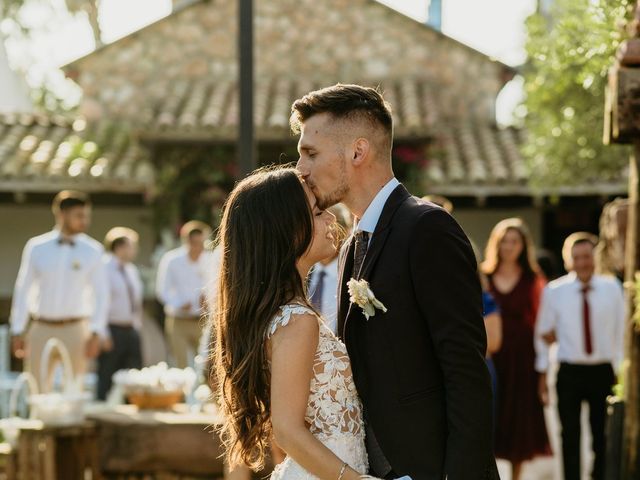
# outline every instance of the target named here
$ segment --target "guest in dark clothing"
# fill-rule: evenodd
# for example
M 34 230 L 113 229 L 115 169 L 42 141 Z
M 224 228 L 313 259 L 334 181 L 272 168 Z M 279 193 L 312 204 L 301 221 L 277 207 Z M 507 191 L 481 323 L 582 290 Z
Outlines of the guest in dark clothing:
M 496 303 L 493 297 L 489 292 L 485 290 L 482 295 L 483 303 L 483 314 L 487 336 L 487 353 L 485 359 L 491 378 L 493 394 L 494 420 L 495 419 L 496 401 L 498 392 L 497 375 L 492 357 L 500 349 L 502 341 L 502 329 L 500 312 Z
M 135 231 L 124 227 L 115 227 L 108 232 L 105 238 L 105 246 L 110 255 L 105 256 L 105 261 L 110 293 L 108 324 L 110 336 L 105 342 L 103 350 L 98 359 L 98 387 L 97 396 L 99 400 L 105 400 L 112 385 L 112 377 L 115 372 L 121 369 L 142 368 L 142 362 L 139 332 L 142 325 L 142 314 L 143 288 L 138 269 L 132 262 L 137 253 L 138 235 Z
M 489 279 L 489 289 L 501 311 L 503 337 L 502 348 L 493 356 L 498 380 L 498 401 L 495 450 L 496 456 L 511 461 L 513 470 L 512 478 L 516 480 L 520 478 L 522 463 L 539 455 L 547 455 L 551 453 L 544 417 L 543 406 L 537 394 L 538 380 L 535 368 L 534 329 L 539 302 L 544 283 L 535 258 L 533 243 L 525 225 L 519 218 L 502 220 L 494 227 L 488 242 L 482 269 Z

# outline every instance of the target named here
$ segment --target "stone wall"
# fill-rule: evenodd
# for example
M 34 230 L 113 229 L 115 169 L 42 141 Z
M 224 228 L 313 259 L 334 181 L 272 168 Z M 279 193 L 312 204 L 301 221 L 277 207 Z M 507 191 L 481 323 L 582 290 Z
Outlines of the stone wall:
M 373 0 L 255 0 L 256 62 L 256 87 L 265 78 L 289 77 L 312 87 L 340 82 L 383 83 L 409 77 L 428 80 L 441 95 L 445 103 L 450 102 L 454 115 L 492 120 L 495 97 L 502 85 L 503 65 Z M 236 2 L 225 0 L 210 0 L 177 10 L 174 14 L 71 64 L 67 69 L 85 91 L 81 112 L 89 118 L 112 117 L 141 118 L 146 107 L 150 96 L 161 97 L 172 82 L 188 79 L 234 80 L 237 76 L 236 51 Z

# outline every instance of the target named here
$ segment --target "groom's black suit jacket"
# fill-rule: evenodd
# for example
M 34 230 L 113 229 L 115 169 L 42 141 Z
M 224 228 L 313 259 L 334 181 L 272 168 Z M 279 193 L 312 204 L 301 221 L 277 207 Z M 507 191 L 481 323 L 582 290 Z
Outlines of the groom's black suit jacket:
M 343 248 L 340 263 L 338 327 L 350 355 L 355 382 L 377 441 L 396 475 L 411 475 L 413 480 L 441 479 L 462 480 L 499 478 L 493 453 L 492 422 L 492 396 L 489 375 L 485 364 L 486 338 L 482 314 L 482 303 L 475 256 L 466 235 L 452 217 L 441 208 L 412 197 L 401 184 L 392 193 L 385 205 L 373 236 L 359 276 L 367 280 L 374 294 L 388 309 L 387 314 L 377 309 L 374 317 L 366 320 L 359 306 L 350 304 L 346 283 L 358 273 L 353 271 L 354 243 L 353 238 Z

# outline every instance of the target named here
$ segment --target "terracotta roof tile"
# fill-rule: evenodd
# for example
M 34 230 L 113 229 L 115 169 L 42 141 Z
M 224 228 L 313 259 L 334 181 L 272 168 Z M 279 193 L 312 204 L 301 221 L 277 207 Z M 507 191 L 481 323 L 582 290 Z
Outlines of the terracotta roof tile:
M 425 170 L 425 183 L 430 184 L 441 184 L 455 186 L 526 186 L 527 176 L 526 162 L 519 152 L 519 136 L 514 128 L 502 129 L 483 123 L 468 122 L 463 124 L 448 124 L 440 126 L 440 132 L 435 135 L 435 146 L 430 149 L 431 157 Z
M 110 122 L 100 122 L 91 126 L 81 119 L 73 121 L 56 117 L 48 117 L 37 115 L 0 115 L 0 184 L 3 190 L 27 189 L 37 184 L 38 191 L 54 191 L 75 186 L 91 191 L 135 191 L 142 192 L 152 186 L 155 180 L 152 164 L 148 155 L 138 144 L 131 142 L 127 127 Z
M 149 103 L 135 119 L 148 138 L 159 136 L 169 140 L 174 133 L 176 139 L 187 132 L 192 138 L 200 136 L 204 139 L 223 134 L 232 139 L 235 135 L 233 129 L 237 128 L 238 111 L 237 84 L 229 79 L 208 80 L 179 80 L 170 84 L 149 89 Z M 404 78 L 381 86 L 386 100 L 392 105 L 397 137 L 411 138 L 419 137 L 428 138 L 435 125 L 448 119 L 440 105 L 433 87 L 428 80 Z M 323 86 L 311 80 L 301 80 L 291 77 L 278 77 L 273 79 L 261 78 L 257 80 L 254 101 L 254 119 L 258 135 L 277 136 L 289 133 L 290 108 L 294 100 L 315 89 Z M 362 81 L 362 84 L 376 85 L 378 83 Z

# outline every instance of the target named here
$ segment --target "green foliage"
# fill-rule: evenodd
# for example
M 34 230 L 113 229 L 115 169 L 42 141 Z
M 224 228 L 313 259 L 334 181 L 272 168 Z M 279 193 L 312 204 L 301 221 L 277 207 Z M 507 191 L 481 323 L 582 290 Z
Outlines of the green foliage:
M 65 78 L 63 73 L 53 63 L 49 64 L 31 44 L 34 38 L 48 35 L 54 37 L 64 30 L 73 17 L 78 16 L 85 17 L 91 29 L 96 47 L 101 45 L 101 30 L 98 17 L 101 0 L 68 0 L 62 1 L 40 0 L 0 0 L 0 41 L 6 41 L 7 48 L 12 47 L 15 60 L 19 71 L 28 71 L 32 99 L 36 107 L 47 112 L 64 114 L 71 113 L 77 107 L 81 94 L 79 87 L 70 80 Z
M 44 7 L 49 7 L 53 12 L 57 7 L 56 2 L 52 2 L 47 0 L 0 0 L 0 19 L 12 21 L 25 32 L 32 30 L 33 26 L 27 23 L 21 15 L 23 7 L 29 4 L 39 4 Z M 82 14 L 86 15 L 95 39 L 100 43 L 101 32 L 98 20 L 98 13 L 101 0 L 65 0 L 64 6 L 69 13 L 73 15 Z
M 0 18 L 16 18 L 20 10 L 25 4 L 29 0 L 0 0 Z
M 524 70 L 526 99 L 522 109 L 528 137 L 522 151 L 530 164 L 533 184 L 557 185 L 616 180 L 628 161 L 629 150 L 625 147 L 602 145 L 604 110 L 604 90 L 607 80 L 607 70 L 613 62 L 615 51 L 625 36 L 623 26 L 630 11 L 631 0 L 556 0 L 548 17 L 538 13 L 528 18 L 526 24 L 528 36 L 526 46 L 528 62 Z
M 159 156 L 156 171 L 156 194 L 154 204 L 154 224 L 158 232 L 167 227 L 172 228 L 188 220 L 197 219 L 214 226 L 219 223 L 222 205 L 227 194 L 233 187 L 235 176 L 233 150 L 229 147 L 220 146 L 197 149 L 168 149 Z

